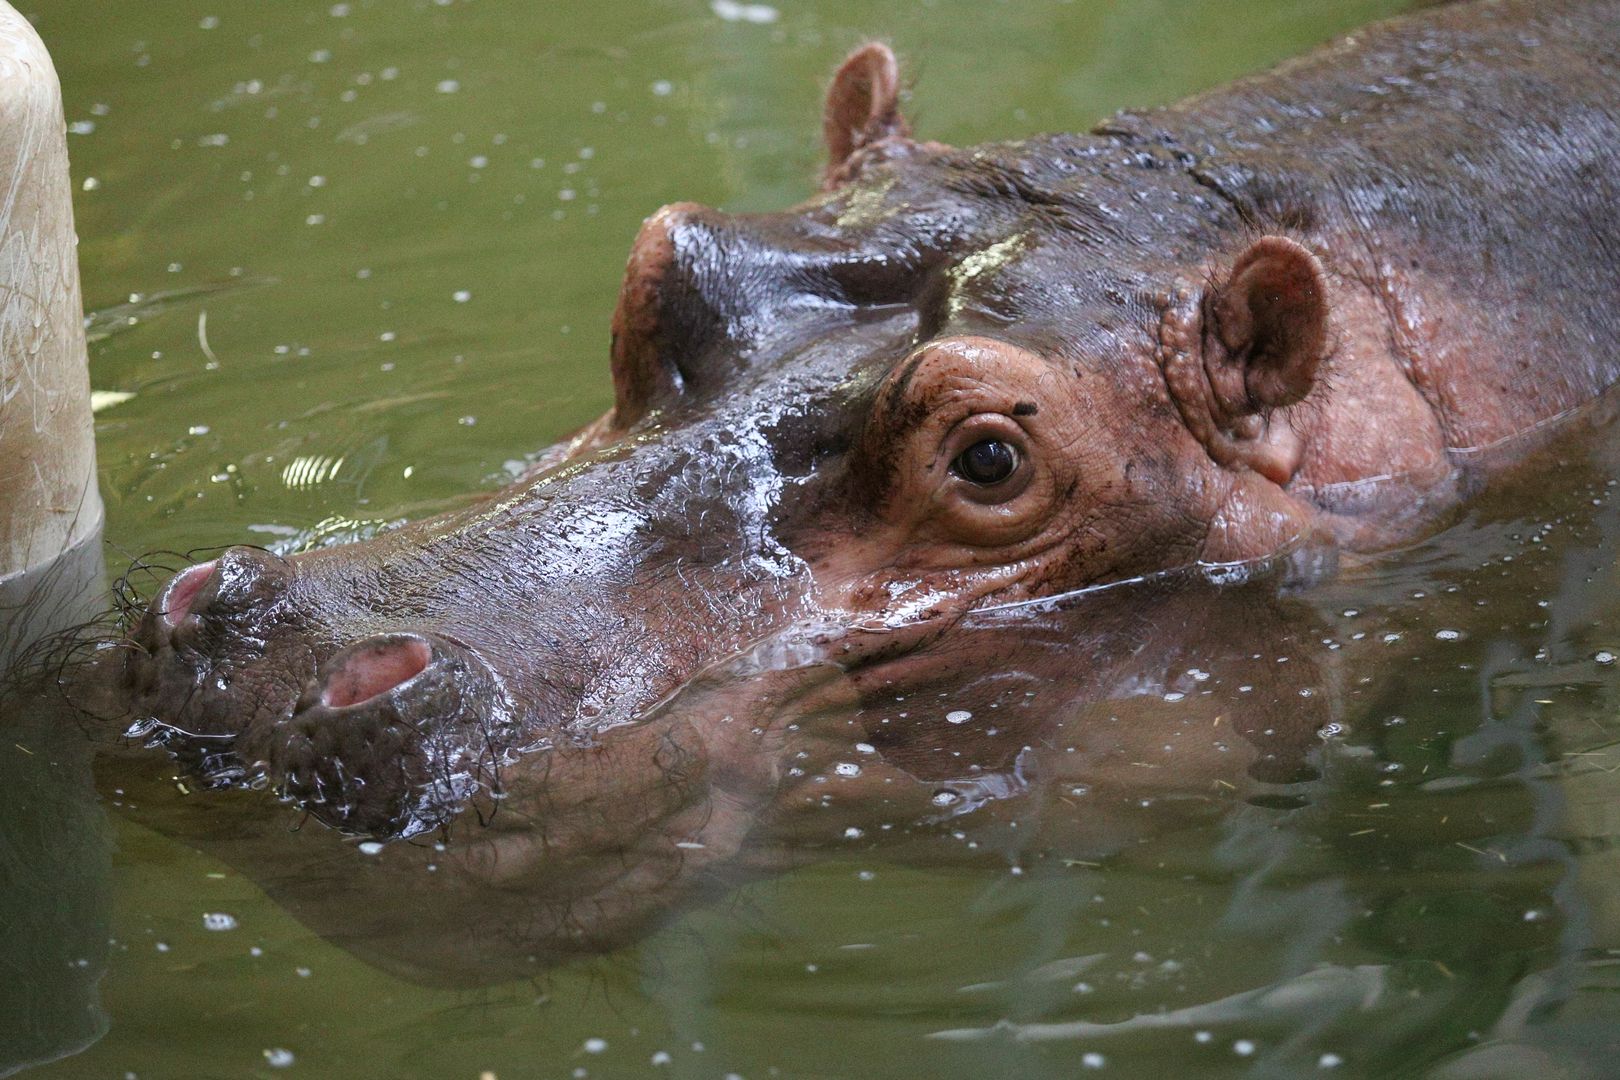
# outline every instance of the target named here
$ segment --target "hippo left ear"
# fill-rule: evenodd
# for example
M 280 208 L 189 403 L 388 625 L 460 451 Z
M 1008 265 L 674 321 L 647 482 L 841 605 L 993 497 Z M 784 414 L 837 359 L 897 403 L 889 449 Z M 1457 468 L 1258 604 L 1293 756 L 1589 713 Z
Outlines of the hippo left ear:
M 1328 332 L 1327 296 L 1322 267 L 1315 256 L 1290 238 L 1272 235 L 1257 240 L 1235 261 L 1225 282 L 1211 287 L 1204 300 L 1205 366 L 1219 411 L 1230 419 L 1262 413 L 1296 403 L 1309 395 L 1327 350 Z
M 900 84 L 898 64 L 893 52 L 883 43 L 872 42 L 858 48 L 847 58 L 834 75 L 825 100 L 823 130 L 829 160 L 823 175 L 824 186 L 830 189 L 846 178 L 845 164 L 857 150 L 885 138 L 910 135 L 910 129 L 898 109 Z

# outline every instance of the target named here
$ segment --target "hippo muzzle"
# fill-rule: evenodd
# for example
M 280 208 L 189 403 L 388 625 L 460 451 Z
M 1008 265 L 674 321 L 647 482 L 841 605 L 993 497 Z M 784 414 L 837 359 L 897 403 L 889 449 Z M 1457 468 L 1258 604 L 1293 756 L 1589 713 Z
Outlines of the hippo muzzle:
M 334 827 L 369 835 L 411 836 L 442 823 L 480 788 L 498 789 L 497 770 L 513 749 L 515 711 L 495 670 L 469 646 L 441 632 L 398 630 L 365 635 L 321 657 L 319 639 L 288 598 L 298 571 L 292 561 L 249 548 L 231 548 L 218 558 L 177 573 L 152 603 L 135 636 L 125 678 L 141 694 L 147 719 L 135 729 L 148 736 L 159 731 L 170 746 L 189 739 L 204 747 L 231 743 L 230 756 L 212 755 L 203 771 L 218 779 L 264 783 Z

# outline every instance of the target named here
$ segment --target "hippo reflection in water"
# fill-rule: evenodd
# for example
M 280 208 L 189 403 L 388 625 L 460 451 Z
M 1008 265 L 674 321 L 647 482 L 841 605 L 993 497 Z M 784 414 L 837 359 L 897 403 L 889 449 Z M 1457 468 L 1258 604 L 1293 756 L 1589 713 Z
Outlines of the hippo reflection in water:
M 635 238 L 613 327 L 614 407 L 514 486 L 465 510 L 289 560 L 241 547 L 176 575 L 133 631 L 123 678 L 140 733 L 216 784 L 265 785 L 343 834 L 397 841 L 360 869 L 337 833 L 292 835 L 265 804 L 174 824 L 250 869 L 315 924 L 360 943 L 395 915 L 354 901 L 368 889 L 413 889 L 413 955 L 378 960 L 426 974 L 466 964 L 465 890 L 478 889 L 487 964 L 621 939 L 767 829 L 805 849 L 986 814 L 1041 774 L 1136 790 L 1149 770 L 1157 790 L 1199 792 L 1290 779 L 1329 713 L 1281 687 L 1273 650 L 1293 636 L 1274 578 L 1240 571 L 1282 557 L 1320 572 L 1335 551 L 1372 552 L 1432 531 L 1480 482 L 1520 456 L 1515 439 L 1593 400 L 1620 375 L 1620 154 L 1620 3 L 1535 1 L 1452 5 L 1374 27 L 1274 72 L 1160 111 L 1121 114 L 1092 132 L 959 149 L 914 139 L 897 108 L 899 77 L 890 51 L 868 44 L 838 69 L 826 99 L 824 192 L 788 213 L 733 216 L 682 203 L 658 211 Z M 1150 708 L 1215 640 L 1230 660 L 1214 683 L 1249 695 L 1231 743 Z M 1091 809 L 1071 826 L 1105 851 L 1115 833 L 1109 814 Z

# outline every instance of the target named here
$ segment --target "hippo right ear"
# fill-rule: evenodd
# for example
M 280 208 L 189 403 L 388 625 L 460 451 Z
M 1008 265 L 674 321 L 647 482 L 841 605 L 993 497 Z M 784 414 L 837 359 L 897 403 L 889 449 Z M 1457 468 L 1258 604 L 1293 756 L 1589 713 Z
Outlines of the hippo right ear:
M 1324 270 L 1317 258 L 1300 244 L 1284 236 L 1272 235 L 1257 239 L 1222 273 L 1211 279 L 1199 303 L 1184 291 L 1168 310 L 1160 332 L 1160 359 L 1169 390 L 1191 432 L 1220 465 L 1247 467 L 1282 485 L 1288 482 L 1302 461 L 1303 444 L 1290 422 L 1273 423 L 1270 414 L 1304 400 L 1314 388 L 1328 351 L 1330 315 Z
M 823 132 L 829 158 L 823 176 L 823 186 L 829 190 L 847 178 L 846 164 L 857 150 L 886 138 L 910 136 L 910 129 L 898 109 L 900 86 L 898 63 L 892 51 L 884 44 L 873 42 L 857 48 L 837 70 L 827 93 L 824 109 Z
M 1229 418 L 1266 412 L 1302 401 L 1312 389 L 1328 343 L 1328 305 L 1323 271 L 1318 259 L 1296 241 L 1273 234 L 1256 240 L 1238 257 L 1225 281 L 1209 290 L 1204 303 L 1206 366 L 1219 408 Z

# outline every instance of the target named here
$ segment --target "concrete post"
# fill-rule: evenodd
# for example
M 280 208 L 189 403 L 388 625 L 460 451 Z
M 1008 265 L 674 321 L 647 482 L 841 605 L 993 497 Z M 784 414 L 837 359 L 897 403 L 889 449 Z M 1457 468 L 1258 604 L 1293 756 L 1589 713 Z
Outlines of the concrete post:
M 22 700 L 6 675 L 16 654 L 43 635 L 71 626 L 101 605 L 101 504 L 97 490 L 89 389 L 63 111 L 58 80 L 47 52 L 32 28 L 5 0 L 0 0 L 0 747 L 0 949 L 0 1009 L 0 1077 L 74 1053 L 100 1037 L 108 1025 L 95 989 L 105 968 L 110 844 L 90 775 L 90 747 L 76 718 L 46 706 L 61 696 Z
M 58 79 L 46 49 L 29 23 L 4 1 L 0 0 L 0 663 L 27 638 L 51 631 L 82 612 L 82 599 L 89 574 L 99 578 L 99 536 L 104 512 L 97 488 L 89 386 L 63 110 Z M 45 577 L 51 596 L 42 596 Z

